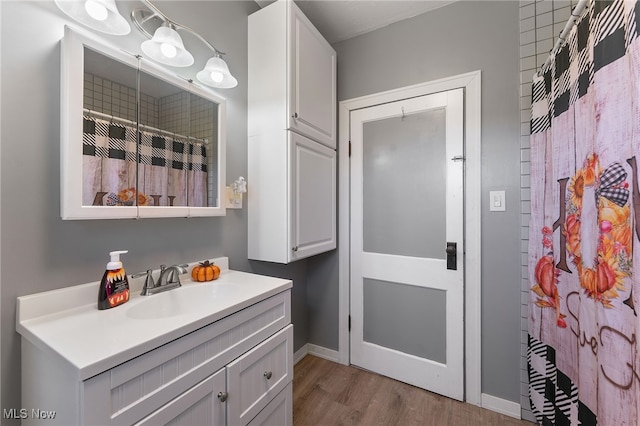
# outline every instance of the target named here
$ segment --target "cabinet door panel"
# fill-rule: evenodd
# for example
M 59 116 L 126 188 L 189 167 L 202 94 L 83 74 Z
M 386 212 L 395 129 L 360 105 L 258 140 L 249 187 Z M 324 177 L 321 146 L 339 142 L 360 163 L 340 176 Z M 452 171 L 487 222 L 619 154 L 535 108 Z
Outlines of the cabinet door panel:
M 317 30 L 300 11 L 297 7 L 293 6 L 291 68 L 292 81 L 290 105 L 290 128 L 299 132 L 332 148 L 336 148 L 336 53 Z
M 249 426 L 293 426 L 292 391 L 292 383 L 289 383 L 286 388 L 282 391 L 249 423 Z
M 293 325 L 290 325 L 279 332 L 227 366 L 227 376 L 229 424 L 236 425 L 246 425 L 281 391 L 293 380 Z
M 174 426 L 187 425 L 224 425 L 226 418 L 226 407 L 225 403 L 220 401 L 217 396 L 219 392 L 225 392 L 225 376 L 226 370 L 222 369 L 202 382 L 187 391 L 144 419 L 135 425 L 170 425 Z
M 291 259 L 295 260 L 334 249 L 336 244 L 336 152 L 307 138 L 291 132 L 291 180 L 292 196 L 291 203 L 292 213 L 291 234 L 292 242 Z

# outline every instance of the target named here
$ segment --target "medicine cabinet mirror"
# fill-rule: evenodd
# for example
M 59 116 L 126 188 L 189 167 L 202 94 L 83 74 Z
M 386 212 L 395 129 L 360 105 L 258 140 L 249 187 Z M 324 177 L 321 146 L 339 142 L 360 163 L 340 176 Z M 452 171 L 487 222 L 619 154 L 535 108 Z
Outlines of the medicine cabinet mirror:
M 216 216 L 225 214 L 223 194 L 225 170 L 225 132 L 226 106 L 224 98 L 192 82 L 183 79 L 144 59 L 99 42 L 66 27 L 62 45 L 61 120 L 61 213 L 62 219 L 76 219 Z

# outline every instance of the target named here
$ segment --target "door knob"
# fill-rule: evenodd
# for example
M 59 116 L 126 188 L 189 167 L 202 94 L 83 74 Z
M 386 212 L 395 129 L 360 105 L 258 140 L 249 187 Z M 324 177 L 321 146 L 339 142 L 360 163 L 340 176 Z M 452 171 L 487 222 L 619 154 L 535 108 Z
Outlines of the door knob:
M 447 242 L 446 252 L 447 256 L 447 269 L 452 270 L 457 270 L 457 243 L 453 242 Z

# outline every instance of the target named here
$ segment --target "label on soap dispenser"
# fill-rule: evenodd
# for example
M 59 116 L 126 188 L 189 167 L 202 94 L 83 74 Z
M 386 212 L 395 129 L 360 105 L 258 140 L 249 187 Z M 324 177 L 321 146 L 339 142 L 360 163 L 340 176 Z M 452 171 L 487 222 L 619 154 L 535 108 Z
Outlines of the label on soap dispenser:
M 123 268 L 115 270 L 107 270 L 103 279 L 105 281 L 104 290 L 104 294 L 99 297 L 99 309 L 106 309 L 114 307 L 126 302 L 129 300 L 129 286 L 127 277 Z

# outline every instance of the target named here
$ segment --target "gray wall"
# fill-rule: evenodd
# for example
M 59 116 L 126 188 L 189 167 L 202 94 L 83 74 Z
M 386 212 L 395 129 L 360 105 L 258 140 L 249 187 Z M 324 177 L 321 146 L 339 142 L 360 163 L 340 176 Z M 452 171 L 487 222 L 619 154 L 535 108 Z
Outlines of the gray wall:
M 338 55 L 338 99 L 343 100 L 477 70 L 482 72 L 482 392 L 520 404 L 520 236 L 519 91 L 518 71 L 519 2 L 492 1 L 472 2 L 463 1 L 334 45 Z M 337 252 L 312 262 L 319 268 L 310 268 L 307 292 L 309 313 L 309 339 L 311 343 L 338 349 L 338 330 L 335 318 L 337 307 Z M 506 189 L 507 212 L 489 212 L 488 192 L 495 189 Z M 330 332 L 322 327 L 333 327 Z
M 15 331 L 15 302 L 17 296 L 100 280 L 111 249 L 129 249 L 129 254 L 122 258 L 129 273 L 157 267 L 162 263 L 177 263 L 225 255 L 229 256 L 231 268 L 294 279 L 293 300 L 293 321 L 295 325 L 295 350 L 307 342 L 306 282 L 307 266 L 304 261 L 288 266 L 248 262 L 247 257 L 247 209 L 229 210 L 227 216 L 218 218 L 64 221 L 60 219 L 59 107 L 60 55 L 59 41 L 62 37 L 64 24 L 84 28 L 66 18 L 52 2 L 2 1 L 0 17 L 2 112 L 0 180 L 2 199 L 0 214 L 2 235 L 0 248 L 1 320 L 1 408 L 20 408 L 20 337 Z M 219 92 L 228 100 L 227 182 L 233 181 L 240 175 L 247 177 L 251 189 L 251 177 L 247 175 L 247 16 L 259 8 L 254 1 L 163 1 L 157 5 L 173 19 L 193 28 L 227 54 L 225 58 L 239 82 L 236 88 Z M 137 53 L 143 37 L 134 27 L 131 34 L 123 37 L 105 36 L 108 40 Z M 205 49 L 194 45 L 193 52 L 197 62 L 184 73 L 193 78 L 210 55 Z M 118 2 L 122 14 L 126 16 L 129 9 L 140 6 L 139 2 Z

